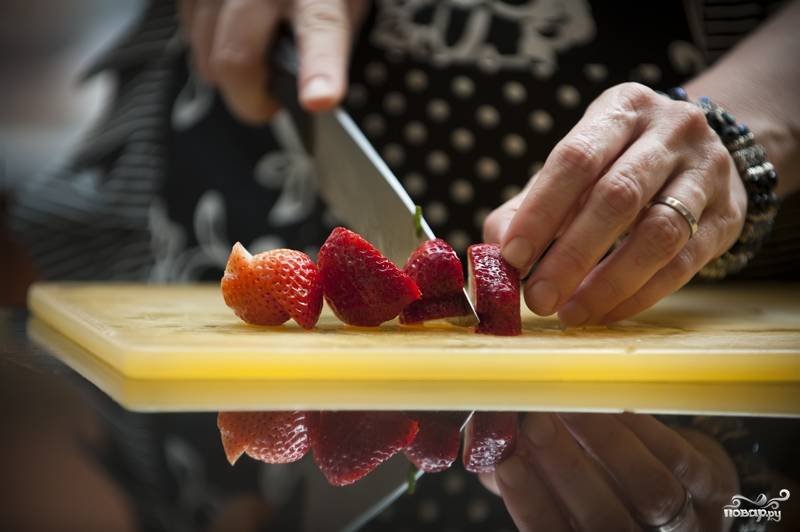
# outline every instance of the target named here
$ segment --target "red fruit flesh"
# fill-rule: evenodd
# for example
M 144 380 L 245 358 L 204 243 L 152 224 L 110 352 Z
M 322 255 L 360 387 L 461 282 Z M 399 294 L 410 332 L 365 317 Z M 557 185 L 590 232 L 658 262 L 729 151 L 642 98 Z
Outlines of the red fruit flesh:
M 285 412 L 219 412 L 217 422 L 226 456 L 232 466 L 244 452 L 252 458 L 268 463 L 289 463 L 298 460 L 304 456 L 310 447 L 309 430 L 305 412 L 295 411 Z
M 475 473 L 482 473 L 493 472 L 497 465 L 513 453 L 517 437 L 517 414 L 508 412 L 476 412 L 465 428 L 464 445 L 462 461 L 466 470 Z
M 409 460 L 419 469 L 427 473 L 441 472 L 449 468 L 457 457 L 460 446 L 460 428 L 465 418 L 465 414 L 456 412 L 428 412 L 424 413 L 409 413 L 409 415 L 419 423 L 419 431 L 414 440 L 404 452 Z
M 316 323 L 322 310 L 322 285 L 318 269 L 307 255 L 298 251 L 286 249 L 276 249 L 252 256 L 240 243 L 236 243 L 231 252 L 221 284 L 222 293 L 226 304 L 245 322 L 260 325 L 280 325 L 292 317 L 302 328 L 311 329 Z
M 341 486 L 350 484 L 364 477 L 392 456 L 409 445 L 413 440 L 418 430 L 418 424 L 403 413 L 395 412 L 332 412 L 325 411 L 319 412 L 312 434 L 312 445 L 314 461 L 331 485 Z
M 475 331 L 479 333 L 501 335 L 521 335 L 520 298 L 520 283 L 518 271 L 505 261 L 501 255 L 499 246 L 492 244 L 479 244 L 468 247 L 469 286 L 473 302 L 480 321 Z
M 411 278 L 399 269 L 368 242 L 357 234 L 344 228 L 338 227 L 333 230 L 319 252 L 318 263 L 323 286 L 325 299 L 338 318 L 347 324 L 359 326 L 376 326 L 397 316 L 403 308 L 420 297 L 420 290 Z
M 412 253 L 403 270 L 418 286 L 422 295 L 421 299 L 410 304 L 400 313 L 400 322 L 406 324 L 465 315 L 470 312 L 462 292 L 464 280 L 461 262 L 452 247 L 440 239 L 425 241 Z

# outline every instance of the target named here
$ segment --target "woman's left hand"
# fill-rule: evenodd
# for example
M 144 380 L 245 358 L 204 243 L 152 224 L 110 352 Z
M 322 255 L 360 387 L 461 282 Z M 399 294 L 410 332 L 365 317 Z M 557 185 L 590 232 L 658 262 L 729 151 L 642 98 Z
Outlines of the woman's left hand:
M 484 225 L 484 240 L 501 244 L 504 257 L 524 274 L 538 258 L 538 264 L 524 287 L 525 302 L 536 314 L 547 315 L 557 312 L 564 326 L 576 326 L 617 321 L 639 312 L 686 284 L 704 265 L 727 250 L 736 241 L 743 227 L 747 198 L 731 156 L 696 105 L 663 97 L 642 84 L 626 83 L 607 90 L 592 103 L 579 123 L 556 145 L 541 170 L 530 181 L 523 192 L 494 211 Z M 676 209 L 651 201 L 661 196 L 671 196 L 683 204 L 699 223 L 698 232 L 691 237 L 690 224 Z M 626 240 L 607 257 L 603 258 L 617 239 L 628 232 Z
M 640 530 L 672 523 L 675 531 L 724 531 L 730 526 L 730 519 L 724 519 L 723 508 L 739 490 L 737 475 L 733 463 L 720 445 L 702 433 L 687 429 L 679 433 L 648 415 L 528 413 L 524 421 L 515 453 L 499 465 L 494 475 L 484 475 L 482 479 L 489 488 L 501 495 L 512 518 L 520 531 L 535 530 Z M 692 496 L 686 507 L 687 493 Z

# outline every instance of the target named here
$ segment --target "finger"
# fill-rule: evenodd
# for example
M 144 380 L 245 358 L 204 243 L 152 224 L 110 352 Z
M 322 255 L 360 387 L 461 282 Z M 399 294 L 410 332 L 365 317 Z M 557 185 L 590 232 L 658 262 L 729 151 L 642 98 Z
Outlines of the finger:
M 610 323 L 624 319 L 645 310 L 667 296 L 675 292 L 691 280 L 698 271 L 714 257 L 719 255 L 725 248 L 721 248 L 719 244 L 727 242 L 726 233 L 722 226 L 726 224 L 712 211 L 708 210 L 703 215 L 697 232 L 673 259 L 650 279 L 633 295 L 619 304 L 599 320 L 600 323 Z
M 301 102 L 309 111 L 329 110 L 341 100 L 345 92 L 352 26 L 344 0 L 298 0 L 295 4 L 292 18 L 298 48 L 299 64 L 298 88 Z
M 635 529 L 636 525 L 627 509 L 604 478 L 604 474 L 569 433 L 556 415 L 548 413 L 529 413 L 523 423 L 521 440 L 527 449 L 540 477 L 551 489 L 568 515 L 579 530 L 628 530 Z
M 536 530 L 557 531 L 572 531 L 571 527 L 559 508 L 559 504 L 531 465 L 522 456 L 514 454 L 499 465 L 494 475 L 495 480 L 506 507 L 516 526 L 522 532 Z
M 659 190 L 678 164 L 678 158 L 674 151 L 669 149 L 667 139 L 653 132 L 639 139 L 613 164 L 609 170 L 592 188 L 585 205 L 574 221 L 539 263 L 533 275 L 526 284 L 525 295 L 527 305 L 539 315 L 550 315 L 565 302 L 608 250 L 617 238 L 630 226 L 646 203 Z
M 576 292 L 559 311 L 559 317 L 563 326 L 577 326 L 596 323 L 620 303 L 632 296 L 650 279 L 676 256 L 690 239 L 692 229 L 687 220 L 676 210 L 663 204 L 653 204 L 642 214 L 630 234 L 618 248 L 587 276 Z M 699 220 L 708 202 L 708 195 L 702 183 L 703 178 L 693 170 L 682 173 L 670 182 L 659 194 L 675 198 L 688 208 L 695 220 Z
M 639 522 L 651 526 L 659 526 L 666 523 L 679 512 L 685 501 L 685 489 L 669 469 L 649 451 L 646 445 L 627 426 L 608 414 L 560 414 L 570 431 L 607 471 L 619 487 L 619 492 L 626 501 Z
M 650 106 L 650 100 L 658 95 L 641 85 L 627 84 L 606 91 L 591 105 L 578 123 L 556 146 L 548 157 L 537 179 L 523 200 L 519 209 L 505 230 L 501 242 L 503 255 L 509 263 L 521 271 L 527 271 L 534 260 L 548 245 L 579 196 L 598 179 L 602 172 L 624 149 L 643 127 L 644 119 L 642 109 Z
M 182 31 L 185 36 L 189 36 L 191 33 L 191 29 L 194 10 L 197 0 L 180 0 L 178 4 L 178 15 Z
M 191 14 L 191 24 L 189 30 L 189 37 L 192 53 L 192 61 L 199 76 L 207 82 L 213 83 L 213 74 L 211 66 L 211 53 L 214 40 L 214 35 L 221 4 L 221 0 L 193 0 L 192 5 Z
M 489 491 L 495 495 L 500 496 L 500 492 L 495 477 L 494 473 L 479 473 L 478 477 L 482 485 Z
M 671 473 L 677 479 L 689 490 L 695 499 L 702 501 L 711 498 L 716 491 L 716 485 L 711 466 L 707 458 L 700 453 L 678 433 L 651 416 L 647 415 L 633 414 L 628 412 L 614 416 L 628 428 Z
M 214 39 L 211 64 L 214 78 L 228 107 L 235 116 L 244 122 L 257 124 L 262 123 L 269 119 L 278 107 L 277 103 L 268 96 L 267 86 L 266 52 L 280 16 L 276 3 L 259 0 L 231 0 L 225 3 L 221 11 Z

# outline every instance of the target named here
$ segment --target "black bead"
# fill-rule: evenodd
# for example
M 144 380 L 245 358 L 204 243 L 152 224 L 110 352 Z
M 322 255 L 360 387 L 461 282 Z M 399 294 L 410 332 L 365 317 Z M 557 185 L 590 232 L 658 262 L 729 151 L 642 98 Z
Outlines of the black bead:
M 747 125 L 740 123 L 738 126 L 739 133 L 743 136 L 748 134 L 750 131 Z
M 729 125 L 736 125 L 736 121 L 732 115 L 726 111 L 721 112 L 721 116 L 725 122 Z

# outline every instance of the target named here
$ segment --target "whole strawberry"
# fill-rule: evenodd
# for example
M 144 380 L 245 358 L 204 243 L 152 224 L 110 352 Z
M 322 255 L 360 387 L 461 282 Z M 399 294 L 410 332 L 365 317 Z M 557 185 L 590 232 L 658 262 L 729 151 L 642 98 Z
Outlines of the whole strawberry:
M 461 262 L 452 247 L 441 239 L 425 241 L 411 254 L 403 270 L 418 286 L 422 295 L 421 299 L 408 305 L 400 314 L 400 322 L 406 324 L 416 323 L 424 321 L 465 315 L 470 313 L 463 294 L 464 277 Z
M 461 438 L 460 429 L 461 425 L 465 419 L 466 414 L 458 412 L 409 412 L 407 415 L 419 423 L 419 430 L 413 441 L 404 451 L 408 459 L 419 469 L 427 473 L 441 472 L 449 468 L 458 456 Z
M 258 325 L 280 325 L 291 318 L 306 330 L 314 327 L 321 313 L 323 293 L 321 280 L 318 269 L 307 255 L 298 251 L 286 249 L 276 249 L 252 256 L 238 241 L 232 248 L 221 284 L 224 301 L 245 322 Z
M 507 263 L 501 255 L 499 246 L 492 244 L 478 244 L 468 247 L 469 288 L 480 321 L 475 332 L 498 335 L 521 335 L 520 298 L 520 283 L 518 271 Z
M 418 424 L 401 412 L 340 412 L 322 411 L 317 414 L 313 424 L 311 441 L 314 461 L 327 479 L 332 485 L 339 486 L 350 484 L 362 478 L 412 442 L 418 430 Z
M 318 264 L 326 301 L 339 319 L 348 324 L 359 326 L 376 326 L 397 316 L 406 305 L 420 298 L 420 290 L 411 278 L 399 269 L 360 235 L 341 227 L 337 227 L 331 233 L 319 251 Z
M 475 473 L 482 473 L 493 472 L 497 465 L 513 453 L 516 443 L 518 429 L 517 424 L 517 414 L 510 412 L 476 412 L 465 428 L 462 462 L 466 470 Z
M 309 426 L 306 412 L 289 411 L 285 412 L 219 412 L 217 422 L 226 456 L 232 466 L 244 452 L 252 458 L 268 463 L 287 463 L 296 461 L 303 457 L 310 447 Z

